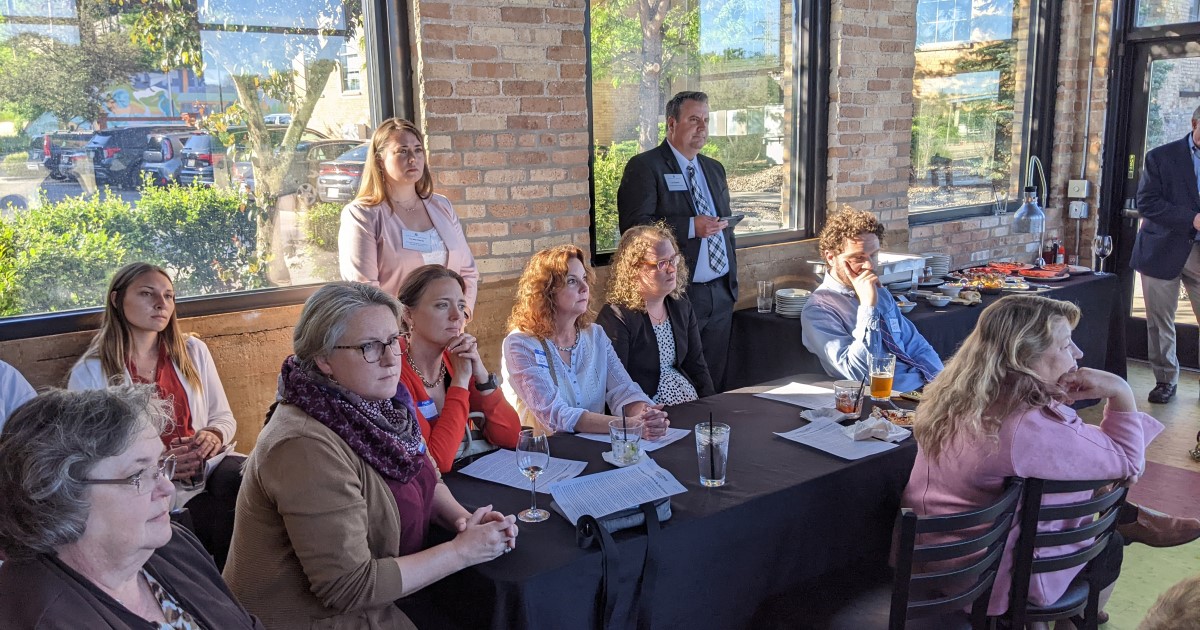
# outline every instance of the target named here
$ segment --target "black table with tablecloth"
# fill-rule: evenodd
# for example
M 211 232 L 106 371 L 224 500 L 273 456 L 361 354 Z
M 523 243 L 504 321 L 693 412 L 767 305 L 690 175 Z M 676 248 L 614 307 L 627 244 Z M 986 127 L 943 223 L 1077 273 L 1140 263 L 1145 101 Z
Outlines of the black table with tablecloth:
M 790 374 L 824 374 L 818 358 L 803 346 L 800 319 L 789 319 L 773 313 L 759 313 L 753 308 L 734 312 L 726 385 L 731 388 L 769 381 Z M 1125 320 L 1117 277 L 1088 274 L 1046 284 L 1051 290 L 1040 295 L 1073 302 L 1081 308 L 1082 317 L 1072 337 L 1084 354 L 1081 365 L 1104 370 L 1126 377 Z M 983 295 L 983 305 L 970 307 L 954 304 L 938 308 L 921 301 L 907 316 L 943 359 L 949 358 L 974 327 L 983 308 L 1003 296 Z
M 916 452 L 912 439 L 885 453 L 850 462 L 773 435 L 802 425 L 799 408 L 737 391 L 670 408 L 671 425 L 689 429 L 712 416 L 731 427 L 727 484 L 719 488 L 700 487 L 693 434 L 651 453 L 657 463 L 672 473 L 689 491 L 672 498 L 673 517 L 665 523 L 654 549 L 657 567 L 651 628 L 746 628 L 763 600 L 854 566 L 873 571 L 886 566 L 892 526 Z M 400 604 L 422 627 L 561 628 L 596 628 L 602 565 L 599 549 L 578 549 L 575 528 L 557 514 L 539 524 L 520 523 L 518 546 L 513 552 L 450 576 Z M 614 619 L 629 622 L 629 611 L 635 609 L 647 537 L 643 529 L 620 532 L 615 536 L 620 558 L 620 594 Z M 453 473 L 444 478 L 456 496 L 467 507 L 491 504 L 504 513 L 515 513 L 529 506 L 530 493 Z M 611 469 L 599 456 L 609 445 L 561 433 L 550 439 L 551 456 L 589 462 L 584 475 Z M 550 496 L 539 494 L 539 507 L 549 507 Z

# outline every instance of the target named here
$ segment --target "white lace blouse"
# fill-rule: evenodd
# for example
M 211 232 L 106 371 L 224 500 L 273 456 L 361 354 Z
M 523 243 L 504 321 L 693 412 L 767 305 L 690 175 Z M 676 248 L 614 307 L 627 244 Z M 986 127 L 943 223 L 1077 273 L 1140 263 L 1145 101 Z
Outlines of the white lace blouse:
M 572 351 L 570 365 L 563 361 L 553 344 L 549 344 L 550 353 L 546 353 L 538 337 L 513 330 L 504 340 L 502 361 L 503 391 L 526 426 L 539 422 L 556 431 L 572 432 L 584 412 L 604 413 L 606 402 L 610 410 L 618 410 L 628 404 L 636 402 L 653 403 L 627 373 L 602 328 L 594 323 L 581 331 L 578 346 Z M 551 376 L 552 361 L 558 385 Z

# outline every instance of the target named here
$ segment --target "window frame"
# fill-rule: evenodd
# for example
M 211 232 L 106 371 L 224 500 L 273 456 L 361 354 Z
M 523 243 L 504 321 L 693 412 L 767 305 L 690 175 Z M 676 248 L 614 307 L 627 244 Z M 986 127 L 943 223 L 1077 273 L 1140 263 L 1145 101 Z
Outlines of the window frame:
M 362 76 L 367 85 L 369 114 L 373 124 L 397 115 L 412 119 L 416 114 L 413 96 L 413 78 L 411 62 L 402 52 L 410 50 L 409 21 L 407 3 L 382 0 L 364 0 L 362 34 L 367 41 Z M 177 316 L 183 318 L 242 312 L 260 309 L 300 305 L 320 287 L 321 282 L 297 286 L 276 287 L 181 298 L 177 301 Z M 91 330 L 99 328 L 103 306 L 91 308 L 13 316 L 0 319 L 0 342 Z M 47 22 L 45 18 L 14 20 L 10 24 L 41 24 Z M 59 25 L 73 18 L 63 18 L 54 20 Z M 200 24 L 203 30 L 220 25 Z
M 1062 9 L 1059 2 L 1052 0 L 1038 0 L 1029 4 L 1035 12 L 1031 17 L 1027 41 L 1033 50 L 1033 59 L 1026 61 L 1032 86 L 1027 85 L 1023 97 L 1027 114 L 1024 127 L 1025 135 L 1020 161 L 1022 167 L 1018 172 L 1018 190 L 1031 182 L 1022 182 L 1030 155 L 1037 155 L 1046 172 L 1051 172 L 1053 155 L 1053 138 L 1058 62 L 1061 34 L 1055 26 L 1061 18 Z M 914 213 L 908 208 L 908 225 L 912 227 L 994 215 L 994 204 L 989 202 Z M 1007 213 L 1020 206 L 1021 199 L 1010 197 L 1006 209 Z M 1047 191 L 1041 191 L 1039 198 L 1045 202 Z M 1036 181 L 1031 184 L 1040 187 Z
M 795 60 L 807 59 L 807 63 L 795 63 L 792 74 L 792 110 L 797 113 L 789 139 L 792 167 L 786 178 L 790 187 L 792 228 L 736 235 L 737 249 L 801 241 L 814 238 L 817 232 L 815 226 L 823 221 L 825 204 L 828 136 L 828 106 L 830 5 L 822 0 L 792 0 L 792 53 Z M 586 46 L 586 78 L 585 93 L 589 114 L 589 224 L 590 250 L 594 266 L 608 265 L 613 252 L 599 252 L 595 218 L 595 128 L 593 115 L 593 70 L 591 58 L 591 9 L 589 1 L 585 10 L 584 35 Z

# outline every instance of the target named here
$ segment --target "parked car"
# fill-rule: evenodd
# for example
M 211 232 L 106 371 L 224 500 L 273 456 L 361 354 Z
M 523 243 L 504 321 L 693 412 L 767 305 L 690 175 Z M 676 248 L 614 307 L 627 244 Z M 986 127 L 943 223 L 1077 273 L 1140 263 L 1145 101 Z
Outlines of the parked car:
M 197 131 L 191 131 L 180 133 L 160 133 L 151 135 L 146 148 L 143 152 L 141 169 L 143 177 L 148 174 L 152 183 L 156 185 L 163 186 L 174 183 L 178 183 L 183 161 L 183 145 L 189 139 L 201 133 Z
M 277 193 L 281 195 L 295 193 L 303 206 L 309 206 L 318 201 L 317 183 L 319 165 L 323 162 L 333 159 L 350 149 L 365 145 L 363 140 L 316 140 L 300 142 L 296 148 L 297 154 Z M 249 161 L 238 161 L 233 165 L 233 180 L 235 184 L 243 187 L 252 194 L 255 188 L 254 175 L 252 165 Z
M 97 186 L 112 185 L 128 188 L 136 188 L 139 183 L 143 153 L 149 144 L 151 135 L 157 134 L 188 131 L 181 125 L 146 125 L 103 130 L 95 133 L 84 149 L 92 161 Z
M 85 169 L 91 172 L 90 156 L 82 149 L 77 150 L 65 151 L 61 153 L 58 163 L 55 166 L 56 171 L 60 174 L 60 178 L 66 180 L 74 181 L 78 180 L 79 174 Z
M 195 182 L 201 185 L 211 186 L 218 183 L 225 186 L 236 185 L 233 181 L 231 163 L 227 160 L 231 154 L 235 156 L 248 155 L 247 129 L 243 126 L 230 129 L 233 141 L 232 147 L 224 145 L 217 136 L 205 133 L 194 136 L 183 145 L 183 164 L 180 174 L 180 184 L 189 185 Z M 281 142 L 288 126 L 270 125 L 268 128 L 273 144 L 277 145 Z M 325 135 L 318 132 L 305 129 L 301 136 L 301 142 L 326 139 Z
M 358 191 L 365 163 L 368 147 L 368 143 L 345 153 L 332 160 L 320 163 L 319 167 L 316 187 L 320 201 L 325 202 L 347 202 L 355 197 Z
M 41 135 L 32 139 L 28 157 L 30 163 L 36 162 L 46 169 L 47 173 L 52 179 L 61 180 L 68 177 L 60 168 L 63 154 L 82 150 L 87 145 L 93 134 L 89 132 L 54 132 Z
M 281 113 L 279 114 L 272 114 L 264 116 L 264 120 L 267 124 L 284 125 L 290 125 L 292 121 L 292 114 Z

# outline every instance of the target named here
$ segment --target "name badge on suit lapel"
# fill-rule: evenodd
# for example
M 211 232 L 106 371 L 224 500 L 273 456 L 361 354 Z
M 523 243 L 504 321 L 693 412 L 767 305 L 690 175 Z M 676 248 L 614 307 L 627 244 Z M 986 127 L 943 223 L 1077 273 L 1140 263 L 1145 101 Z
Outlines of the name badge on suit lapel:
M 664 174 L 664 180 L 669 191 L 687 191 L 688 187 L 685 179 L 682 174 L 666 173 L 668 174 Z

